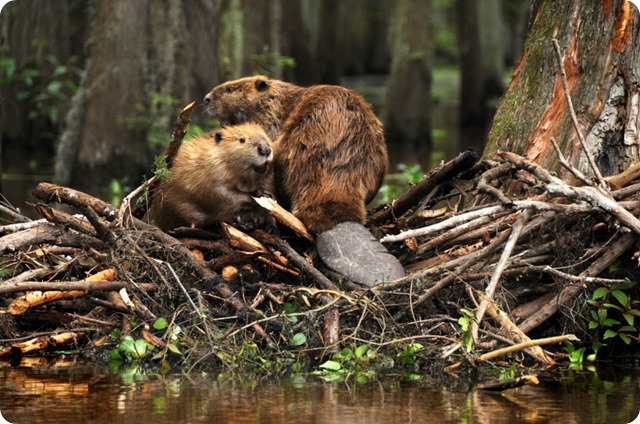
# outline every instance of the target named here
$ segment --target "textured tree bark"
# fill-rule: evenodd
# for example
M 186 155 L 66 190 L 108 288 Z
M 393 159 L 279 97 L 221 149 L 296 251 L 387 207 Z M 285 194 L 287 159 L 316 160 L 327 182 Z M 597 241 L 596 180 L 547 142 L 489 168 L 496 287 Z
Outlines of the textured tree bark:
M 640 18 L 637 8 L 627 0 L 580 1 L 560 2 L 545 0 L 540 7 L 517 69 L 496 114 L 483 157 L 491 157 L 497 150 L 506 150 L 526 156 L 547 169 L 560 172 L 561 168 L 550 139 L 555 138 L 567 160 L 585 174 L 593 175 L 578 141 L 577 135 L 569 114 L 552 40 L 557 39 L 563 54 L 569 90 L 582 132 L 601 173 L 606 176 L 617 174 L 638 161 L 638 137 L 640 125 Z

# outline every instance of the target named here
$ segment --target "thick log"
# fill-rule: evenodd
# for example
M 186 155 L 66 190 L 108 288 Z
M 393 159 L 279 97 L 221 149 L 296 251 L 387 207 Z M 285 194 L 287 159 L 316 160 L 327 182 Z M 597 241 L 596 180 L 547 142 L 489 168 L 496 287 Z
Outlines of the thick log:
M 30 246 L 45 244 L 51 244 L 59 246 L 64 246 L 80 248 L 91 247 L 98 249 L 102 249 L 106 246 L 102 241 L 90 236 L 47 223 L 41 223 L 40 225 L 15 233 L 4 236 L 0 239 L 0 254 L 10 253 L 25 249 Z
M 101 200 L 80 191 L 65 187 L 45 182 L 40 182 L 33 192 L 34 196 L 48 203 L 57 202 L 74 206 L 80 208 L 85 206 L 89 206 L 101 216 L 110 221 L 114 220 L 117 215 L 117 208 Z

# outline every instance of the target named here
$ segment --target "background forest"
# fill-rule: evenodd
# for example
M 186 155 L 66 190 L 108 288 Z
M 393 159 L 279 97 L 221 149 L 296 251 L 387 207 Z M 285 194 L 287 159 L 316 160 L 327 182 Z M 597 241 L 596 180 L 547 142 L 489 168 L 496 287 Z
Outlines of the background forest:
M 511 70 L 520 54 L 535 3 L 523 0 L 114 0 L 15 0 L 6 5 L 0 13 L 0 161 L 2 192 L 18 207 L 38 180 L 50 180 L 104 196 L 117 195 L 150 176 L 154 158 L 168 143 L 178 110 L 193 100 L 198 102 L 191 130 L 208 130 L 216 125 L 205 116 L 202 98 L 210 88 L 228 79 L 259 73 L 304 85 L 323 83 L 346 85 L 362 93 L 384 122 L 394 171 L 396 163 L 420 163 L 424 169 L 471 146 L 481 150 L 484 137 Z

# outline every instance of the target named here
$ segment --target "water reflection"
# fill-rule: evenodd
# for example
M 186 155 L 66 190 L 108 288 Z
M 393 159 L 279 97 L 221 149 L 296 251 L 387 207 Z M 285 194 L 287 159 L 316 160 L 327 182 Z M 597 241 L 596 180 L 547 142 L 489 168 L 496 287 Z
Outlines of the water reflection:
M 244 381 L 226 376 L 168 377 L 147 377 L 139 374 L 127 384 L 123 384 L 123 379 L 105 367 L 62 360 L 52 363 L 43 360 L 14 367 L 6 365 L 0 367 L 0 410 L 5 419 L 13 423 L 186 423 L 323 423 L 335 424 L 356 423 L 599 423 L 628 423 L 636 417 L 640 408 L 640 370 L 612 370 L 608 372 L 567 372 L 542 378 L 539 385 L 522 387 L 501 392 L 459 391 L 443 388 L 441 383 L 408 384 L 395 381 L 378 382 L 364 386 L 322 382 L 313 377 L 288 378 L 281 381 Z

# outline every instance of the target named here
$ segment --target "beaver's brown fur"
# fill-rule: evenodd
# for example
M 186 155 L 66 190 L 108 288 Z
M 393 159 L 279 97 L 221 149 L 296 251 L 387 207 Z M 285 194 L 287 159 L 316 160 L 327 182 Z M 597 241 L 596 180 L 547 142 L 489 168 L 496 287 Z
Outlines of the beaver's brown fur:
M 263 129 L 254 122 L 228 127 L 185 141 L 177 153 L 171 168 L 171 178 L 160 185 L 154 196 L 153 209 L 153 217 L 157 226 L 166 231 L 182 226 L 205 228 L 219 221 L 249 225 L 264 222 L 266 215 L 261 207 L 252 199 L 252 195 L 273 195 L 274 189 L 272 142 Z
M 344 221 L 362 221 L 366 216 L 365 205 L 372 200 L 381 185 L 387 169 L 387 152 L 381 123 L 360 95 L 343 87 L 326 85 L 303 87 L 257 75 L 228 82 L 213 88 L 204 99 L 209 104 L 208 111 L 225 125 L 233 125 L 252 120 L 259 123 L 275 141 L 274 165 L 276 174 L 277 199 L 304 222 L 311 232 L 321 233 Z

